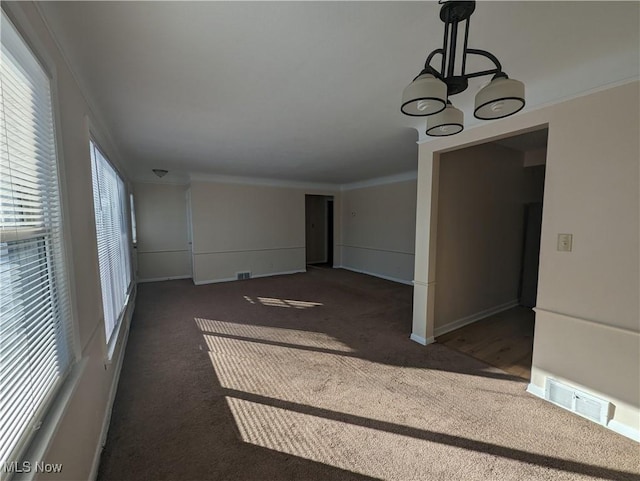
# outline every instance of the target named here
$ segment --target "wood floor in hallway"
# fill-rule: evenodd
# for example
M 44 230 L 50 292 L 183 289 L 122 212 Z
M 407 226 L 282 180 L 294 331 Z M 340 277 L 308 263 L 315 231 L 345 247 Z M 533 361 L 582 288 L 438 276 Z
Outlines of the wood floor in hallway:
M 535 312 L 531 309 L 519 306 L 491 316 L 440 336 L 435 340 L 448 347 L 467 354 L 505 371 L 510 374 L 526 379 L 530 379 L 532 358 Z

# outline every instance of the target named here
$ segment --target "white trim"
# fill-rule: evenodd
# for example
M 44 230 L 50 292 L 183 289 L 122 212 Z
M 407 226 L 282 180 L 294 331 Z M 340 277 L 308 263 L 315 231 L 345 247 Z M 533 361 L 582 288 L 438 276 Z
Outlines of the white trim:
M 382 252 L 407 255 L 414 257 L 416 253 L 412 252 L 400 251 L 396 250 L 384 249 L 362 246 L 358 246 L 346 244 L 336 244 L 337 247 L 341 247 L 353 249 L 358 249 L 374 251 L 378 252 Z
M 252 275 L 253 276 L 249 279 L 268 277 L 283 275 L 287 275 L 306 272 L 306 268 L 301 270 L 296 270 L 286 271 L 271 273 Z M 193 280 L 195 285 L 202 285 L 227 282 L 235 281 L 239 281 L 237 278 L 221 278 L 223 279 L 218 279 L 198 281 Z M 248 278 L 244 280 L 249 280 Z
M 525 391 L 531 394 L 544 400 L 546 400 L 545 397 L 545 389 L 538 386 L 532 383 L 529 383 Z
M 257 278 L 270 277 L 280 275 L 287 275 L 299 273 L 305 273 L 306 271 L 306 267 L 305 269 L 297 270 L 286 271 L 273 273 L 262 274 L 252 275 L 251 279 L 252 278 Z
M 368 275 L 379 278 L 407 285 L 413 285 L 413 281 L 411 280 L 402 279 L 394 277 L 363 270 L 358 269 L 342 265 L 335 267 L 340 268 L 354 272 L 363 274 Z
M 568 314 L 564 314 L 559 312 L 545 309 L 537 307 L 532 309 L 537 313 L 547 314 L 559 317 L 565 320 L 578 321 L 583 323 L 587 323 L 598 327 L 612 330 L 631 335 L 640 336 L 640 332 L 636 330 L 604 323 L 600 321 L 593 320 L 574 316 Z
M 635 429 L 630 426 L 621 423 L 615 420 L 610 420 L 606 427 L 611 430 L 621 435 L 640 443 L 640 429 Z
M 429 344 L 434 343 L 435 341 L 434 337 L 425 338 L 414 333 L 413 332 L 410 336 L 410 340 L 411 340 L 425 346 Z
M 269 178 L 251 177 L 235 176 L 211 174 L 199 173 L 189 173 L 189 177 L 191 182 L 195 181 L 221 183 L 226 184 L 238 184 L 288 188 L 326 190 L 337 193 L 340 189 L 340 184 L 326 183 L 320 183 L 301 181 L 278 179 Z
M 123 341 L 128 335 L 127 331 L 131 321 L 135 307 L 135 300 L 137 296 L 137 283 L 132 279 L 126 300 L 125 309 L 123 310 L 122 317 L 116 324 L 110 340 L 106 345 L 107 354 L 104 359 L 105 365 L 105 369 L 112 364 L 114 355 L 116 351 L 120 346 Z M 104 316 L 101 316 L 103 328 L 104 326 Z M 119 339 L 124 328 L 123 339 Z
M 56 393 L 47 413 L 43 419 L 41 426 L 31 442 L 28 449 L 22 456 L 21 461 L 26 460 L 45 460 L 54 438 L 69 407 L 71 400 L 74 395 L 84 373 L 88 361 L 88 357 L 83 357 L 76 363 L 72 367 L 67 377 L 60 388 Z M 34 479 L 36 475 L 35 469 L 27 473 L 16 473 L 14 476 L 10 475 L 6 478 L 15 481 L 30 481 Z
M 190 279 L 193 277 L 190 275 L 183 275 L 179 276 L 175 276 L 163 277 L 154 278 L 138 279 L 137 282 L 138 284 L 145 283 L 156 282 L 172 280 L 186 279 Z
M 520 305 L 517 299 L 474 313 L 474 314 L 456 320 L 434 329 L 434 336 L 437 337 L 475 322 L 487 317 L 504 311 Z
M 189 179 L 173 180 L 164 180 L 158 179 L 157 181 L 143 177 L 137 176 L 130 181 L 134 184 L 144 184 L 161 185 L 184 186 L 189 186 L 190 184 Z
M 615 88 L 638 81 L 640 77 L 634 76 L 589 89 L 581 92 L 551 100 L 544 103 L 523 109 L 519 114 L 526 114 L 572 100 Z M 437 141 L 444 138 L 442 137 L 430 137 L 423 133 L 424 129 L 421 130 L 414 126 L 418 132 L 419 138 L 417 142 L 418 145 Z M 480 121 L 465 127 L 465 131 L 469 131 L 479 127 L 485 126 L 489 123 Z M 496 119 L 499 121 L 503 119 Z M 486 140 L 490 141 L 491 139 Z
M 159 250 L 147 251 L 137 250 L 137 254 L 158 254 L 171 253 L 175 253 L 190 252 L 190 250 L 188 249 L 168 249 L 166 250 Z
M 130 302 L 131 309 L 128 309 L 127 317 L 122 322 L 125 329 L 121 343 L 117 362 L 114 365 L 111 361 L 109 365 L 113 366 L 114 371 L 108 399 L 107 406 L 103 419 L 99 441 L 94 456 L 90 473 L 89 480 L 96 480 L 100 463 L 102 451 L 106 443 L 113 407 L 118 386 L 128 340 L 132 318 L 135 307 L 135 301 L 137 297 L 137 289 L 133 291 L 134 295 Z M 105 369 L 108 367 L 105 363 Z
M 222 278 L 220 279 L 207 280 L 197 281 L 194 278 L 194 282 L 193 280 L 195 286 L 203 285 L 228 282 L 239 280 L 236 278 Z
M 406 172 L 397 174 L 360 181 L 340 185 L 340 191 L 346 191 L 370 187 L 388 184 L 408 181 L 417 179 L 417 170 Z
M 258 249 L 241 249 L 237 250 L 217 251 L 210 251 L 194 252 L 193 256 L 200 255 L 229 254 L 235 253 L 256 252 L 277 251 L 282 250 L 286 250 L 305 249 L 305 246 L 293 246 L 291 247 L 264 248 Z
M 306 181 L 302 181 L 268 178 L 221 175 L 217 174 L 197 173 L 189 173 L 189 183 L 194 181 L 211 182 L 227 184 L 236 184 L 266 186 L 276 187 L 319 190 L 328 191 L 332 193 L 401 182 L 409 181 L 417 179 L 417 170 L 404 172 L 387 176 L 364 180 L 346 184 L 330 183 L 319 183 Z M 147 180 L 133 180 L 137 183 L 157 183 Z M 167 182 L 156 182 L 159 183 L 169 183 Z
M 632 427 L 621 423 L 615 420 L 610 420 L 605 427 L 619 434 L 640 443 L 640 429 L 635 429 Z M 526 389 L 527 392 L 545 401 L 555 405 L 545 397 L 545 389 L 538 386 L 532 383 L 529 383 Z M 580 414 L 574 413 L 572 413 L 578 415 Z

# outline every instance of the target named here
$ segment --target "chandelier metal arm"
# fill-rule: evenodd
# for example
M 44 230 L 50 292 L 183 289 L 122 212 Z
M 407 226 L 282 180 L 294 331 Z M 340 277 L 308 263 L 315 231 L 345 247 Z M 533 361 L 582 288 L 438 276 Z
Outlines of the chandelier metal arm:
M 484 71 L 488 73 L 484 73 L 466 74 L 463 69 L 463 74 L 469 78 L 485 75 L 489 73 L 495 73 L 502 72 L 502 67 L 500 62 L 496 56 L 487 51 L 478 49 L 473 49 L 469 48 L 465 49 L 464 56 L 466 61 L 466 54 L 472 54 L 482 56 L 492 61 L 496 68 L 492 70 Z
M 442 47 L 434 50 L 426 58 L 423 69 L 403 91 L 401 111 L 406 115 L 417 117 L 428 117 L 426 134 L 430 136 L 444 136 L 456 134 L 463 130 L 463 112 L 452 105 L 449 98 L 466 90 L 469 84 L 469 79 L 492 75 L 492 79 L 478 91 L 475 97 L 474 117 L 483 120 L 491 120 L 503 118 L 519 112 L 525 105 L 524 84 L 517 80 L 511 79 L 503 72 L 501 63 L 496 56 L 485 50 L 468 48 L 470 18 L 475 9 L 476 1 L 450 0 L 441 0 L 440 19 L 444 24 L 444 35 Z M 467 54 L 481 57 L 492 63 L 494 68 L 467 73 Z M 440 68 L 432 66 L 435 55 L 441 55 Z M 464 32 L 459 32 L 459 25 L 462 21 L 460 28 L 465 28 Z M 457 54 L 462 57 L 456 62 Z M 458 42 L 464 42 L 459 49 Z
M 463 72 L 461 76 L 467 79 L 500 73 L 502 73 L 502 67 L 500 61 L 492 54 L 484 50 L 467 48 L 464 52 L 463 61 L 463 65 L 466 64 L 466 54 L 478 55 L 489 59 L 495 66 L 495 68 L 471 73 Z M 440 48 L 432 51 L 426 59 L 424 68 L 416 78 L 426 73 L 430 73 L 444 81 L 449 75 L 445 75 L 436 69 L 430 64 L 435 55 L 439 54 L 444 56 L 444 50 Z

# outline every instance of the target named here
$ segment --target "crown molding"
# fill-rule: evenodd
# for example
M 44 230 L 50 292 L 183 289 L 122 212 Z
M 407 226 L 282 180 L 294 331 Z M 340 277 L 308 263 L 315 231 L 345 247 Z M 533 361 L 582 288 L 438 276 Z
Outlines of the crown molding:
M 328 191 L 335 192 L 340 191 L 340 184 L 328 183 L 322 183 L 299 181 L 279 179 L 254 177 L 233 176 L 212 174 L 190 173 L 189 176 L 190 182 L 207 182 L 229 184 L 236 184 L 287 188 Z
M 640 76 L 636 76 L 612 82 L 580 92 L 575 94 L 562 97 L 528 108 L 525 107 L 519 114 L 525 114 L 536 111 L 576 99 L 626 85 L 640 80 Z M 416 143 L 419 145 L 451 137 L 430 137 L 418 130 L 419 139 Z M 484 122 L 479 122 L 469 126 L 469 127 L 464 130 L 467 131 L 487 125 L 487 123 L 492 121 L 488 121 Z M 497 119 L 494 121 L 500 121 L 505 119 Z
M 381 177 L 340 185 L 340 191 L 346 191 L 389 184 L 413 180 L 417 180 L 417 170 Z
M 87 110 L 85 114 L 90 121 L 90 124 L 96 128 L 94 131 L 98 140 L 102 140 L 102 144 L 104 148 L 108 147 L 111 162 L 115 163 L 121 173 L 130 181 L 131 175 L 129 167 L 124 160 L 119 144 L 115 141 L 114 137 L 106 120 L 101 111 L 97 107 L 93 97 L 82 79 L 78 74 L 73 64 L 70 60 L 59 39 L 57 34 L 50 24 L 47 16 L 38 2 L 32 2 L 33 5 L 63 63 L 64 63 L 77 87 L 80 94 L 86 104 Z M 56 82 L 58 82 L 57 73 L 56 71 Z
M 143 184 L 162 185 L 183 186 L 187 186 L 190 184 L 189 180 L 176 180 L 164 181 L 158 180 L 156 181 L 151 179 L 145 178 L 134 178 L 132 181 L 133 184 Z

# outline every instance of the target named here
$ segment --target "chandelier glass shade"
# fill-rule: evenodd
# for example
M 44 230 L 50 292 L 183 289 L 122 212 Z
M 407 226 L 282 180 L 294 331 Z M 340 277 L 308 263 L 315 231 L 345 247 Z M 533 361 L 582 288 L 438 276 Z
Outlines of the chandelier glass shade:
M 464 113 L 460 110 L 456 108 L 448 101 L 445 109 L 438 113 L 427 118 L 427 128 L 426 133 L 431 136 L 448 136 L 456 134 L 462 131 L 464 127 Z
M 524 84 L 517 80 L 507 78 L 506 76 L 495 78 L 487 85 L 476 94 L 475 101 L 474 116 L 479 119 L 486 120 L 499 119 L 516 113 L 525 107 L 524 94 Z
M 469 79 L 492 75 L 492 80 L 476 94 L 474 116 L 479 119 L 490 120 L 502 118 L 516 113 L 525 107 L 524 83 L 507 77 L 497 57 L 489 52 L 468 47 L 469 27 L 470 18 L 475 9 L 475 1 L 451 1 L 442 2 L 440 18 L 445 24 L 443 46 L 433 51 L 428 55 L 423 69 L 414 80 L 403 92 L 401 111 L 407 116 L 427 116 L 426 134 L 432 136 L 442 136 L 453 135 L 463 130 L 463 112 L 457 109 L 451 104 L 450 97 L 467 90 Z M 492 68 L 475 72 L 466 72 L 467 55 L 482 57 L 492 63 Z M 440 56 L 440 70 L 433 66 L 431 61 Z
M 447 96 L 447 85 L 432 74 L 421 74 L 413 82 L 406 87 L 403 93 L 403 101 L 401 109 L 404 114 L 411 116 L 425 116 L 435 114 L 445 109 Z

